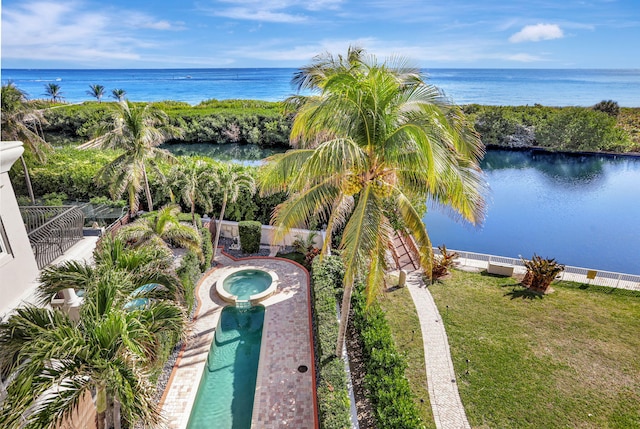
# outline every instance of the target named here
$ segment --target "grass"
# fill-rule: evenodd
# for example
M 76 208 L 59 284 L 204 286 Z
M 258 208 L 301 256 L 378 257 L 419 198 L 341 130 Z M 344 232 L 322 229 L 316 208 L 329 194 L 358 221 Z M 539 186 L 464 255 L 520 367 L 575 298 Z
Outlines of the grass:
M 385 314 L 391 328 L 393 339 L 397 347 L 405 356 L 408 366 L 405 374 L 410 384 L 420 416 L 426 428 L 435 428 L 434 421 L 427 388 L 425 367 L 424 350 L 419 320 L 408 289 L 404 288 L 392 288 L 380 295 L 378 300 Z
M 565 283 L 551 285 L 556 292 L 543 297 L 528 293 L 512 279 L 455 271 L 452 278 L 429 287 L 445 322 L 455 368 L 458 375 L 460 392 L 471 426 L 479 428 L 622 428 L 640 427 L 640 293 Z

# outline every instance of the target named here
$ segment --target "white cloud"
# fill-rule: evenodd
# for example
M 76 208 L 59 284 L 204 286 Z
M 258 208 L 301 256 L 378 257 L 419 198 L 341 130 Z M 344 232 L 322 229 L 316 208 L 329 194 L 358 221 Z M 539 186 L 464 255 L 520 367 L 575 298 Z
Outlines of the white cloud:
M 251 9 L 249 8 L 237 7 L 215 11 L 215 15 L 235 19 L 260 21 L 263 22 L 286 23 L 298 23 L 306 21 L 308 19 L 303 15 L 296 15 L 273 11 L 264 9 L 260 10 Z
M 524 27 L 518 32 L 512 35 L 509 39 L 510 42 L 517 43 L 531 41 L 537 42 L 543 40 L 550 40 L 565 37 L 562 30 L 557 24 L 544 24 L 540 23 L 535 25 L 528 25 Z
M 134 11 L 125 11 L 101 10 L 81 2 L 45 1 L 24 2 L 11 8 L 4 6 L 2 14 L 2 58 L 17 60 L 27 60 L 68 61 L 95 65 L 98 61 L 110 66 L 113 62 L 139 60 L 142 56 L 140 52 L 143 48 L 155 47 L 156 43 L 139 37 L 140 29 L 161 30 L 181 30 L 181 25 L 175 25 L 168 21 L 156 19 L 145 14 Z
M 303 11 L 313 12 L 339 9 L 340 4 L 345 0 L 317 0 L 313 1 L 303 0 L 221 0 L 217 3 L 226 3 L 234 6 L 228 8 L 220 7 L 209 8 L 205 10 L 212 15 L 235 19 L 279 23 L 302 23 L 309 21 L 309 16 Z
M 509 55 L 504 58 L 507 60 L 519 62 L 526 62 L 524 63 L 533 62 L 544 61 L 544 59 L 538 56 L 533 55 L 524 53 L 519 53 L 517 54 Z

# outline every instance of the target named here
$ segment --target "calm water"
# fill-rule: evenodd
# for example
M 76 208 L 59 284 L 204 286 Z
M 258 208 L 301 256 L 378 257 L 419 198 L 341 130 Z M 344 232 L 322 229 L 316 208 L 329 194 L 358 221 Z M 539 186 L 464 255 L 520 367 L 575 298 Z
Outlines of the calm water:
M 574 156 L 492 150 L 487 153 L 482 165 L 491 188 L 485 224 L 477 228 L 457 223 L 433 207 L 424 218 L 430 236 L 434 245 L 444 244 L 450 248 L 514 257 L 531 257 L 534 252 L 544 257 L 555 257 L 559 262 L 570 265 L 636 274 L 640 274 L 640 159 L 623 157 L 613 158 L 594 156 Z
M 222 310 L 214 341 L 211 346 L 207 360 L 207 365 L 203 374 L 187 427 L 189 429 L 206 429 L 214 427 L 220 429 L 250 429 L 252 414 L 265 310 L 263 306 L 252 307 L 246 310 L 240 310 L 232 306 L 227 306 Z
M 2 69 L 2 83 L 12 81 L 32 98 L 44 98 L 44 85 L 51 82 L 59 84 L 66 102 L 79 102 L 92 99 L 86 93 L 92 83 L 105 85 L 108 99 L 112 89 L 125 89 L 130 100 L 137 101 L 177 100 L 195 104 L 207 99 L 258 99 L 274 101 L 282 100 L 295 92 L 289 82 L 296 69 L 263 68 L 259 69 L 205 69 L 65 70 L 42 70 Z M 553 70 L 531 69 L 423 69 L 431 82 L 441 88 L 459 104 L 475 103 L 493 105 L 522 105 L 539 103 L 545 105 L 563 106 L 567 105 L 588 106 L 606 99 L 616 100 L 621 106 L 640 107 L 640 69 L 621 70 L 557 69 Z

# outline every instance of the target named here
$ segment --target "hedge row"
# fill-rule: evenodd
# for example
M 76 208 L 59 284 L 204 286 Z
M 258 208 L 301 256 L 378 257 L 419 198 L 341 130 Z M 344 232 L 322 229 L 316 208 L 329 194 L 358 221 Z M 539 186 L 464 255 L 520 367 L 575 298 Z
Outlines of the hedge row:
M 247 254 L 258 253 L 260 249 L 260 245 L 262 228 L 262 223 L 255 221 L 242 221 L 238 223 L 239 236 L 242 252 Z
M 195 303 L 195 287 L 202 274 L 210 268 L 213 249 L 211 239 L 211 235 L 208 229 L 200 227 L 199 229 L 202 240 L 202 250 L 204 257 L 204 262 L 200 262 L 198 256 L 191 250 L 187 251 L 182 258 L 179 267 L 175 270 L 182 283 L 185 294 L 185 302 L 190 313 Z M 191 221 L 189 216 L 189 222 Z
M 353 322 L 361 342 L 366 371 L 365 382 L 368 392 L 368 396 L 375 410 L 375 417 L 379 428 L 412 429 L 422 427 L 421 419 L 415 405 L 408 381 L 405 376 L 407 365 L 405 359 L 396 348 L 391 335 L 391 331 L 383 311 L 376 302 L 366 307 L 366 298 L 363 293 L 362 287 L 358 287 L 352 296 Z
M 336 256 L 328 256 L 320 263 L 318 258 L 314 259 L 312 273 L 312 296 L 314 312 L 315 342 L 315 352 L 317 371 L 317 394 L 319 413 L 320 427 L 324 429 L 342 429 L 351 427 L 350 418 L 350 406 L 345 369 L 343 360 L 334 355 L 338 334 L 339 325 L 336 316 L 336 291 L 340 288 L 344 272 L 344 266 L 340 258 Z

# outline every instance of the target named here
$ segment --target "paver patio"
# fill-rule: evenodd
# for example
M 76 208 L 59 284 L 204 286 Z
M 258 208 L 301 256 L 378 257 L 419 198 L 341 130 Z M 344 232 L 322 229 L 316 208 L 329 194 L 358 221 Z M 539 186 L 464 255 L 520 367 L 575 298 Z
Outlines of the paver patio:
M 302 429 L 318 427 L 313 349 L 312 345 L 311 314 L 309 303 L 309 275 L 301 266 L 283 259 L 267 257 L 258 257 L 235 260 L 224 253 L 216 258 L 222 265 L 207 273 L 198 286 L 197 295 L 199 302 L 190 337 L 178 358 L 161 401 L 162 412 L 167 420 L 167 426 L 172 429 L 186 428 L 210 347 L 222 308 L 226 305 L 215 292 L 215 282 L 225 274 L 226 269 L 244 266 L 276 271 L 279 281 L 276 293 L 260 303 L 266 308 L 252 419 L 252 428 L 291 428 Z M 303 365 L 309 369 L 302 373 L 297 369 Z

